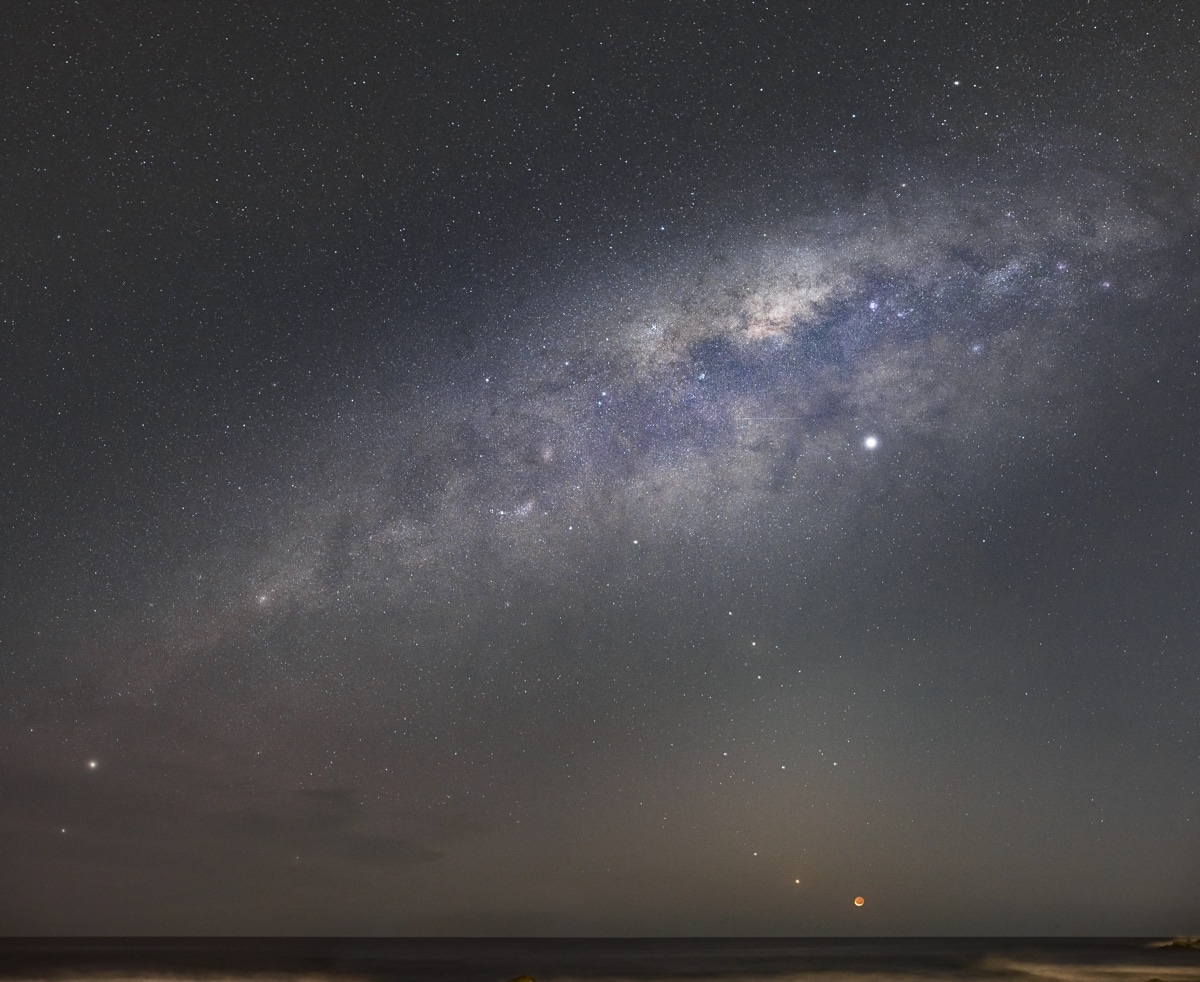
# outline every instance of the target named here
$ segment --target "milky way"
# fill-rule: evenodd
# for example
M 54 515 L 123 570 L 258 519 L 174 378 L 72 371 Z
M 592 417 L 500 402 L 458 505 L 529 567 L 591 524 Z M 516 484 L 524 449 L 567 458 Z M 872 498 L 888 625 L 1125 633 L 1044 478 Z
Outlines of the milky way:
M 1143 201 L 1095 171 L 1068 178 L 1081 192 L 1067 200 L 1044 180 L 1017 192 L 980 181 L 967 191 L 913 179 L 865 196 L 833 198 L 817 218 L 777 221 L 759 238 L 740 229 L 626 275 L 627 282 L 573 296 L 569 288 L 481 352 L 445 360 L 414 385 L 407 379 L 336 432 L 331 478 L 320 479 L 269 533 L 270 545 L 243 576 L 242 601 L 269 610 L 361 603 L 372 609 L 402 608 L 444 588 L 499 591 L 513 577 L 547 589 L 566 569 L 604 554 L 618 569 L 632 546 L 702 555 L 706 544 L 737 541 L 750 550 L 774 541 L 801 563 L 839 537 L 858 535 L 862 510 L 886 495 L 980 494 L 1010 460 L 1035 457 L 1099 410 L 1099 396 L 1067 397 L 1105 376 L 1105 363 L 1139 342 L 1107 326 L 1113 310 L 1132 307 L 1158 284 L 1147 268 L 1193 219 L 1184 200 Z

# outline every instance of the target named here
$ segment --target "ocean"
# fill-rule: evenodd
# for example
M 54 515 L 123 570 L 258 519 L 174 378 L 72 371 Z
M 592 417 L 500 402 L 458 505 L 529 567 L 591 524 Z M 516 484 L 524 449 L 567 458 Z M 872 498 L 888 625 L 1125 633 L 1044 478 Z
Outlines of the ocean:
M 1153 939 L 1101 938 L 667 939 L 387 939 L 235 938 L 0 939 L 0 980 L 54 980 L 58 982 L 147 982 L 151 980 L 221 982 L 357 982 L 500 982 L 526 976 L 538 982 L 581 980 L 779 982 L 814 979 L 823 982 L 866 982 L 870 980 L 1049 980 L 1127 982 L 1200 982 L 1200 949 L 1153 947 Z

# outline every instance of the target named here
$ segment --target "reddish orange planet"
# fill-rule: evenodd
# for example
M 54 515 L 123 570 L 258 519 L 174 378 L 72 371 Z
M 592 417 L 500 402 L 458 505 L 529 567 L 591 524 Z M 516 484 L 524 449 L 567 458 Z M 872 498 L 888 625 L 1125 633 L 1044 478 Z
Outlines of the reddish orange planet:
M 861 896 L 854 897 L 854 904 L 859 907 L 863 906 L 866 900 Z

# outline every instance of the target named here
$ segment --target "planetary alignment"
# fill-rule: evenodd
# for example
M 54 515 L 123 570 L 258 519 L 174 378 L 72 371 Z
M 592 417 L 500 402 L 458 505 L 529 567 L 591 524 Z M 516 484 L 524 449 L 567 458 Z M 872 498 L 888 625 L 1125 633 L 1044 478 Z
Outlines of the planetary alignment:
M 8 356 L 0 359 L 5 563 L 0 564 L 0 929 L 23 935 L 817 936 L 1194 934 L 1198 782 L 1196 435 L 1200 430 L 1195 244 L 1200 200 L 1195 9 L 1184 3 L 632 4 L 136 5 L 133 11 L 17 4 L 0 166 L 12 234 L 0 248 Z

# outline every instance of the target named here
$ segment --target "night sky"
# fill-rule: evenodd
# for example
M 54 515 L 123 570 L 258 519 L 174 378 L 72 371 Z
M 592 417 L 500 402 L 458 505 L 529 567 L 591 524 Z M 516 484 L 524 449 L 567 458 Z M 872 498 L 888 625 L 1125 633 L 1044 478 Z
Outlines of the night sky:
M 1200 928 L 1200 244 L 1200 8 L 1188 1 L 605 2 L 599 3 L 9 3 L 0 19 L 0 543 L 0 930 L 8 934 L 1168 934 Z

